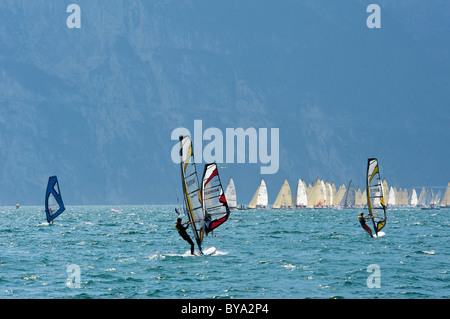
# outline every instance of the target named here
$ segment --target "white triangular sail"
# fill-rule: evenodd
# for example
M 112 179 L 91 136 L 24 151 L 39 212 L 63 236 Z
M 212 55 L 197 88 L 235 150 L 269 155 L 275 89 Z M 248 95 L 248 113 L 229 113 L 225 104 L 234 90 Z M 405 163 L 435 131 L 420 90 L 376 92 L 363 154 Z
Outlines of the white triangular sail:
M 306 207 L 308 203 L 307 193 L 306 190 L 304 182 L 300 179 L 299 179 L 296 190 L 295 197 L 295 206 L 298 207 Z
M 418 201 L 417 206 L 422 207 L 424 207 L 426 204 L 426 198 L 427 192 L 425 188 L 426 187 L 422 187 L 422 189 L 420 193 Z
M 356 203 L 356 191 L 353 183 L 351 179 L 344 195 L 341 200 L 340 205 L 345 208 L 354 207 Z
M 237 208 L 237 198 L 235 186 L 234 182 L 232 178 L 230 178 L 230 180 L 225 192 L 225 196 L 227 200 L 229 208 L 232 209 Z
M 413 207 L 417 206 L 418 198 L 417 199 L 417 194 L 414 188 L 413 188 L 411 192 L 409 197 L 408 204 L 409 206 Z
M 249 205 L 247 206 L 250 208 L 264 208 L 268 206 L 268 194 L 267 190 L 266 185 L 263 179 L 262 178 L 260 184 L 253 197 Z
M 448 182 L 448 185 L 445 192 L 443 197 L 440 203 L 440 206 L 443 207 L 450 207 L 450 182 Z
M 396 204 L 396 200 L 394 188 L 391 186 L 389 191 L 388 200 L 388 206 L 391 207 L 395 206 Z

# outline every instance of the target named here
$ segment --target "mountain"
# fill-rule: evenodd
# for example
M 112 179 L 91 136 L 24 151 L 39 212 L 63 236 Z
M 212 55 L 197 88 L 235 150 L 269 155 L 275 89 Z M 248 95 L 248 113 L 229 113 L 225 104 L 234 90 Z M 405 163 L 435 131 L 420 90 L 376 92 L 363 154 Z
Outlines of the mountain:
M 202 120 L 203 129 L 218 128 L 225 136 L 226 128 L 279 128 L 279 171 L 272 175 L 260 175 L 260 163 L 224 163 L 221 170 L 221 180 L 234 179 L 240 204 L 248 204 L 262 176 L 267 183 L 270 203 L 284 179 L 313 181 L 318 177 L 340 184 L 353 180 L 356 185 L 363 185 L 368 157 L 378 157 L 382 174 L 389 182 L 410 187 L 421 185 L 446 185 L 449 179 L 447 149 L 450 95 L 449 84 L 450 54 L 448 13 L 450 6 L 446 1 L 434 1 L 432 6 L 426 1 L 377 1 L 381 9 L 381 29 L 369 29 L 366 24 L 368 1 L 223 1 L 77 1 L 81 11 L 81 28 L 67 28 L 68 3 L 52 1 L 9 1 L 0 2 L 0 181 L 0 204 L 42 205 L 48 176 L 57 174 L 66 204 L 163 204 L 176 202 L 176 188 L 181 193 L 180 168 L 171 159 L 171 149 L 177 142 L 170 137 L 174 130 L 183 126 L 193 132 L 195 120 Z

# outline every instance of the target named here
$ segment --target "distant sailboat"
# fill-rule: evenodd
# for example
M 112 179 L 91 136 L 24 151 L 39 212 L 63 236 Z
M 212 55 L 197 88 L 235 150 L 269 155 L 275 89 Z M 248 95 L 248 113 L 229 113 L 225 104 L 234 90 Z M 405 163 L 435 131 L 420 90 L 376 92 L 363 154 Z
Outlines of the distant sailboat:
M 263 179 L 262 178 L 260 184 L 258 187 L 249 205 L 247 206 L 250 208 L 266 208 L 268 205 L 268 194 L 267 190 L 266 185 Z
M 289 184 L 286 179 L 285 179 L 283 184 L 278 195 L 272 208 L 291 208 L 292 206 L 292 201 L 291 190 Z
M 61 195 L 58 180 L 56 176 L 51 176 L 48 181 L 45 198 L 45 209 L 47 221 L 49 223 L 51 222 L 62 213 L 65 209 Z
M 332 187 L 330 183 L 326 182 L 325 187 L 326 187 L 327 201 L 327 206 L 329 207 L 333 207 L 334 203 L 334 195 Z
M 338 210 L 342 210 L 342 206 L 341 203 L 342 199 L 346 192 L 346 188 L 344 184 L 342 184 L 339 188 L 336 194 L 335 204 L 338 209 Z
M 425 188 L 426 187 L 422 187 L 422 190 L 421 190 L 417 204 L 418 207 L 425 207 L 426 205 L 426 198 L 427 192 Z
M 313 186 L 310 194 L 308 197 L 308 203 L 307 207 L 310 208 L 321 208 L 324 206 L 325 202 L 326 191 L 324 186 L 323 181 L 318 178 L 317 179 Z
M 351 179 L 344 195 L 341 200 L 340 205 L 345 208 L 355 207 L 356 191 L 353 183 Z
M 234 182 L 232 178 L 230 178 L 230 180 L 225 192 L 225 196 L 227 200 L 229 208 L 232 210 L 233 209 L 237 209 L 237 198 L 235 186 Z
M 308 203 L 307 193 L 306 190 L 305 183 L 300 179 L 299 178 L 295 194 L 295 206 L 298 207 L 306 207 Z
M 418 198 L 417 199 L 417 194 L 414 188 L 413 188 L 410 194 L 408 201 L 408 205 L 412 207 L 413 207 L 417 206 Z
M 440 207 L 450 207 L 450 182 L 448 182 L 448 185 L 445 192 L 443 197 L 440 203 Z
M 395 206 L 396 204 L 396 200 L 394 188 L 391 186 L 389 190 L 388 201 L 387 206 L 390 207 L 390 208 Z

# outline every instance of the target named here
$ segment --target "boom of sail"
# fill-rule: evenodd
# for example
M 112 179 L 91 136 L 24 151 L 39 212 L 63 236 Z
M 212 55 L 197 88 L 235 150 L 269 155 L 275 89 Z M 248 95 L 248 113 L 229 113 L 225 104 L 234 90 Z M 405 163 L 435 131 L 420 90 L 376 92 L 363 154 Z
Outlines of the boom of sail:
M 369 215 L 372 216 L 373 226 L 376 233 L 377 233 L 386 226 L 387 215 L 386 214 L 386 204 L 384 198 L 383 182 L 382 183 L 379 171 L 378 160 L 375 158 L 369 158 L 368 161 L 366 186 L 367 194 L 367 200 L 369 212 Z
M 47 220 L 49 223 L 61 214 L 65 209 L 62 199 L 58 181 L 57 176 L 51 176 L 48 181 L 45 198 L 45 209 Z

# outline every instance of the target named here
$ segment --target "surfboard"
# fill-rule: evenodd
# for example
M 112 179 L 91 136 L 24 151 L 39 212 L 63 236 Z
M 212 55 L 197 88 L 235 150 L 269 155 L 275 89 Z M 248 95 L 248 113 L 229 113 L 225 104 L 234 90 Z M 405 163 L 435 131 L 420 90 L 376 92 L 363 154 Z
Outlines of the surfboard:
M 380 231 L 373 237 L 382 237 L 386 234 L 384 232 Z
M 211 247 L 207 249 L 208 250 L 203 251 L 203 255 L 212 255 L 216 250 L 216 248 L 215 247 Z

